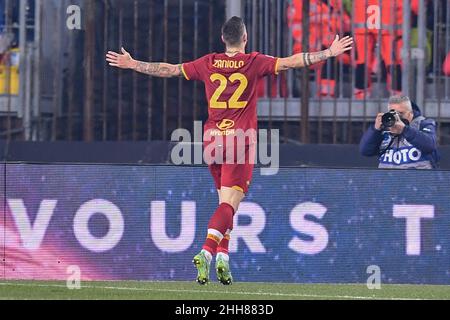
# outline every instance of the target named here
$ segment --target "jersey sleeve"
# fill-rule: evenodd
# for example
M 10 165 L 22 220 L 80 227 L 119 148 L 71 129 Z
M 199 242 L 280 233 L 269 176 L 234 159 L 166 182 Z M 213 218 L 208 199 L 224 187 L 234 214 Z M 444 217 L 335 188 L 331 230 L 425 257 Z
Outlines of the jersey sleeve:
M 181 67 L 182 69 L 183 76 L 188 80 L 203 80 L 202 75 L 204 74 L 204 70 L 207 66 L 207 56 L 205 56 L 191 62 L 183 63 Z
M 255 59 L 255 61 L 257 68 L 258 76 L 263 77 L 271 75 L 278 75 L 277 69 L 278 67 L 279 58 L 277 58 L 270 56 L 262 54 L 258 54 Z

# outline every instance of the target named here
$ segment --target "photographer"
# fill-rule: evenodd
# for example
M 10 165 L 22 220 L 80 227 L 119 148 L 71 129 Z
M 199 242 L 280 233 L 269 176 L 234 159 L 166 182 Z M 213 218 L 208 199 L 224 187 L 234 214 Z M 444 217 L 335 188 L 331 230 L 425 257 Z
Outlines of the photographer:
M 413 104 L 407 96 L 395 96 L 390 98 L 388 105 L 390 111 L 385 114 L 379 113 L 376 119 L 375 125 L 372 125 L 364 135 L 360 143 L 360 151 L 362 155 L 370 157 L 373 156 L 379 156 L 379 168 L 400 169 L 430 169 L 437 168 L 439 158 L 437 150 L 436 131 L 436 125 L 435 121 L 423 117 L 420 110 L 417 105 Z

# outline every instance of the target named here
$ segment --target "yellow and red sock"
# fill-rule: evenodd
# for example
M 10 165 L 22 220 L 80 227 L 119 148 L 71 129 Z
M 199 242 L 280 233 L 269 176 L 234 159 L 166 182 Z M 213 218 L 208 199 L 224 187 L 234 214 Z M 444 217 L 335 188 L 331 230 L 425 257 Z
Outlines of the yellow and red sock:
M 219 245 L 222 241 L 227 231 L 232 229 L 233 224 L 234 208 L 230 205 L 226 203 L 222 203 L 211 218 L 208 227 L 208 235 L 206 240 L 203 246 L 203 249 L 209 252 L 213 255 L 215 254 Z
M 223 238 L 218 247 L 217 248 L 217 253 L 222 253 L 228 255 L 229 253 L 229 248 L 230 234 L 226 234 Z

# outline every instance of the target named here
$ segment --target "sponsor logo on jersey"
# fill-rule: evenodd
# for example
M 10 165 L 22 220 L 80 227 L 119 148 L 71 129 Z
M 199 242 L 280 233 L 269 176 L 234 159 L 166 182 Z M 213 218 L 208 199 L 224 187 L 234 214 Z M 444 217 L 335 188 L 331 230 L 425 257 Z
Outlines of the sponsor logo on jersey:
M 235 126 L 235 122 L 232 120 L 227 119 L 223 119 L 221 122 L 216 125 L 218 129 L 223 130 L 227 130 L 231 129 Z
M 234 135 L 235 133 L 235 129 L 233 129 L 235 125 L 235 121 L 228 119 L 223 119 L 222 121 L 216 124 L 216 127 L 220 130 L 211 130 L 209 131 L 211 136 L 227 136 Z

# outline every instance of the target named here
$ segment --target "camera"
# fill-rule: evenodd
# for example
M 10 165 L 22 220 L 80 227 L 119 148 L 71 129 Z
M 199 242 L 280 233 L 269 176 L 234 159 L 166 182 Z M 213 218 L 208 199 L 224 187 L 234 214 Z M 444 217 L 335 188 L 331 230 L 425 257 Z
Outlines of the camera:
M 385 113 L 382 117 L 382 125 L 385 129 L 393 127 L 397 121 L 396 115 L 398 115 L 398 113 L 394 110 L 390 110 L 389 112 Z
M 398 112 L 394 110 L 390 110 L 389 112 L 385 113 L 382 117 L 382 127 L 384 130 L 388 129 L 392 127 L 396 124 L 397 120 L 396 116 L 398 115 L 400 119 L 405 125 L 409 125 L 410 124 L 408 120 L 402 118 Z

